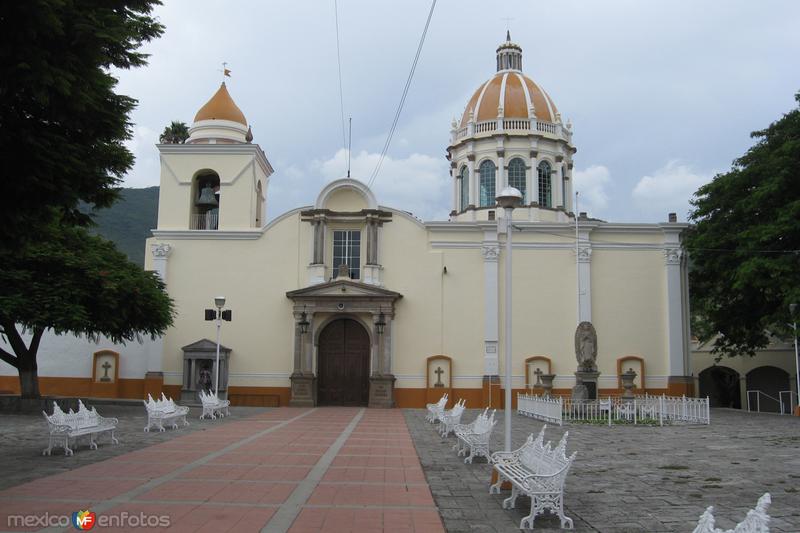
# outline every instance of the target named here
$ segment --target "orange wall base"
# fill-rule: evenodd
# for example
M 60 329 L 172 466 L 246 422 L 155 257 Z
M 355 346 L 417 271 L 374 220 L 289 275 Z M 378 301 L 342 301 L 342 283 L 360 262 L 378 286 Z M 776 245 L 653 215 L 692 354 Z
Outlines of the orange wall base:
M 258 387 L 230 386 L 228 396 L 233 406 L 279 407 L 288 405 L 291 397 L 291 387 Z M 158 379 L 153 376 L 143 379 L 119 379 L 117 397 L 129 399 L 144 399 L 148 392 L 155 397 L 160 396 L 161 392 L 174 399 L 180 398 L 182 385 L 171 385 L 163 384 L 163 378 Z M 39 377 L 41 395 L 51 396 L 94 397 L 92 393 L 97 391 L 89 378 L 71 378 Z M 490 407 L 488 380 L 485 380 L 482 388 L 455 388 L 450 391 L 451 405 L 460 399 L 465 399 L 467 409 Z M 399 388 L 394 390 L 396 408 L 424 408 L 428 402 L 429 390 L 424 388 Z M 681 395 L 692 396 L 693 382 L 677 381 L 665 389 L 649 389 L 645 391 L 635 391 L 639 394 L 646 392 L 652 395 Z M 17 376 L 0 376 L 0 391 L 19 395 L 19 382 Z M 491 389 L 491 408 L 502 409 L 504 402 L 504 389 L 493 385 Z M 618 389 L 599 389 L 599 396 L 618 396 L 622 391 Z M 552 389 L 553 396 L 571 397 L 571 389 Z M 512 394 L 512 408 L 516 409 L 516 394 L 530 392 L 525 389 L 513 389 Z

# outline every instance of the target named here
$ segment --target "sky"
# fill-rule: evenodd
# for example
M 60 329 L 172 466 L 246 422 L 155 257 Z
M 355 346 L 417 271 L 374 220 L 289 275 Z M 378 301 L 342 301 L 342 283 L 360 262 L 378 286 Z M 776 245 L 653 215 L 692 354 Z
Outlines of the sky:
M 794 95 L 800 88 L 800 2 L 793 0 L 608 0 L 512 1 L 438 0 L 412 83 L 389 150 L 373 187 L 380 204 L 411 212 L 425 220 L 445 220 L 452 207 L 452 186 L 445 157 L 452 117 L 460 117 L 472 92 L 495 73 L 495 49 L 510 28 L 512 39 L 523 47 L 523 72 L 543 87 L 574 126 L 574 180 L 580 195 L 580 211 L 612 222 L 661 222 L 673 211 L 686 221 L 694 191 L 725 170 L 754 143 L 749 132 L 765 128 L 795 106 Z M 118 91 L 140 102 L 131 117 L 133 137 L 128 144 L 137 161 L 122 183 L 127 187 L 152 187 L 159 182 L 158 136 L 173 119 L 191 124 L 196 111 L 218 90 L 223 60 L 232 73 L 226 84 L 275 170 L 268 191 L 268 219 L 300 206 L 312 205 L 323 185 L 347 173 L 340 104 L 334 0 L 305 1 L 171 0 L 154 13 L 166 27 L 163 37 L 143 47 L 151 56 L 147 67 L 115 72 L 119 79 Z M 367 182 L 377 162 L 396 111 L 431 4 L 430 0 L 380 1 L 338 0 L 342 98 L 345 117 L 352 117 L 352 176 Z

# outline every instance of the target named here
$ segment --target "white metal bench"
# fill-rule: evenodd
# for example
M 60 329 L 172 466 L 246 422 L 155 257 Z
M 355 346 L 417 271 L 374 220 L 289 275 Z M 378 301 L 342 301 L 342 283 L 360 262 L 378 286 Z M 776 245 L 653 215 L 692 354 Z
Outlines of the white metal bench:
M 178 422 L 183 422 L 184 427 L 190 425 L 186 419 L 189 409 L 185 406 L 176 405 L 172 399 L 166 397 L 162 392 L 161 399 L 157 400 L 153 400 L 152 396 L 148 393 L 148 400 L 143 401 L 147 411 L 148 418 L 147 425 L 144 429 L 145 432 L 149 432 L 151 427 L 157 427 L 161 432 L 165 431 L 164 425 L 171 425 L 174 429 L 178 429 Z
M 230 400 L 220 400 L 215 393 L 207 393 L 201 390 L 199 394 L 202 404 L 202 413 L 199 419 L 202 419 L 207 416 L 212 419 L 216 419 L 218 417 L 223 417 L 230 414 L 228 409 L 230 404 Z
M 498 475 L 498 482 L 490 487 L 490 494 L 494 492 L 499 493 L 501 485 L 504 481 L 509 481 L 512 486 L 511 496 L 503 501 L 503 508 L 514 508 L 517 497 L 521 494 L 531 497 L 531 513 L 520 521 L 520 529 L 533 529 L 535 517 L 547 510 L 558 514 L 562 528 L 573 528 L 573 520 L 563 514 L 563 493 L 565 479 L 577 453 L 576 451 L 568 458 L 565 453 L 568 432 L 564 434 L 556 448 L 551 448 L 550 442 L 543 444 L 544 427 L 535 439 L 532 433 L 521 448 L 510 452 L 495 452 L 491 457 Z
M 446 392 L 440 399 L 437 403 L 431 404 L 427 404 L 428 413 L 426 416 L 426 420 L 431 423 L 434 423 L 438 420 L 445 409 L 448 401 L 448 395 Z
M 451 433 L 456 425 L 459 424 L 465 408 L 465 400 L 461 398 L 452 409 L 444 411 L 440 417 L 441 424 L 439 428 L 441 436 L 445 438 Z
M 464 461 L 466 463 L 472 463 L 473 458 L 480 456 L 489 458 L 489 443 L 492 431 L 496 423 L 494 410 L 488 416 L 488 406 L 471 424 L 459 424 L 455 426 L 454 432 L 459 441 L 453 447 L 454 450 L 458 450 L 458 456 L 465 455 L 468 448 L 470 452 Z
M 70 409 L 67 414 L 59 407 L 57 403 L 53 402 L 54 407 L 53 414 L 49 415 L 43 411 L 44 416 L 48 424 L 49 436 L 49 443 L 47 448 L 43 450 L 42 455 L 51 455 L 53 447 L 59 445 L 63 447 L 67 456 L 75 454 L 69 445 L 69 439 L 75 439 L 73 446 L 77 446 L 77 438 L 88 434 L 90 449 L 97 449 L 97 444 L 94 439 L 94 435 L 109 431 L 112 444 L 119 444 L 114 433 L 119 422 L 117 418 L 108 418 L 98 415 L 95 408 L 87 409 L 82 402 L 78 400 L 79 408 L 77 414 Z
M 749 511 L 743 521 L 738 524 L 734 529 L 724 530 L 715 527 L 715 520 L 713 514 L 714 507 L 710 505 L 701 516 L 697 526 L 692 533 L 769 533 L 769 522 L 770 518 L 766 512 L 771 502 L 770 493 L 766 493 L 759 498 L 755 509 Z

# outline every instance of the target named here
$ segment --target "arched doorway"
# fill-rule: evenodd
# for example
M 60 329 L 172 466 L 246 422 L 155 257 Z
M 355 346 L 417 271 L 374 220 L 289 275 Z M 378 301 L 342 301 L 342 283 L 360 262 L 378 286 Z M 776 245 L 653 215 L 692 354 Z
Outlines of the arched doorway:
M 318 405 L 367 406 L 369 399 L 370 343 L 369 335 L 363 326 L 353 319 L 338 319 L 329 323 L 320 333 L 318 343 Z
M 747 391 L 755 390 L 762 391 L 758 402 L 759 410 L 765 412 L 781 412 L 780 405 L 780 391 L 790 390 L 789 374 L 785 370 L 772 366 L 762 366 L 754 369 L 747 373 L 746 378 Z M 751 408 L 755 410 L 754 404 L 756 395 L 755 393 L 750 396 Z M 787 395 L 784 399 L 787 405 L 784 408 L 787 413 L 790 409 Z
M 741 397 L 739 383 L 739 373 L 730 368 L 722 366 L 711 366 L 699 373 L 699 393 L 700 397 L 709 397 L 711 407 L 729 407 L 741 409 Z

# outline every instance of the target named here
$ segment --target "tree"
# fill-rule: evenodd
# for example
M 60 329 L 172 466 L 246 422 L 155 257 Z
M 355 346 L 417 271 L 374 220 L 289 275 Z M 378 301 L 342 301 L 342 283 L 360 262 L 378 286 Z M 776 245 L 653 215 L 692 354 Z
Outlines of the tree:
M 31 242 L 20 252 L 0 252 L 0 329 L 14 353 L 0 349 L 0 359 L 18 369 L 22 398 L 38 398 L 39 394 L 36 356 L 43 333 L 50 328 L 58 335 L 69 332 L 94 337 L 103 334 L 115 342 L 132 341 L 142 333 L 154 338 L 164 333 L 171 324 L 174 316 L 173 304 L 157 274 L 145 271 L 131 262 L 108 241 L 100 237 L 91 236 L 84 228 L 54 225 L 39 242 Z M 33 335 L 27 347 L 22 336 L 23 330 Z
M 150 14 L 158 0 L 27 0 L 4 3 L 0 18 L 0 166 L 3 173 L 3 208 L 0 212 L 0 249 L 13 250 L 38 235 L 51 221 L 54 212 L 65 224 L 88 225 L 91 218 L 78 209 L 79 200 L 102 208 L 110 205 L 117 196 L 117 184 L 133 163 L 133 156 L 122 143 L 131 136 L 128 116 L 136 103 L 135 99 L 114 93 L 117 81 L 111 68 L 125 69 L 144 65 L 147 55 L 137 51 L 142 44 L 159 36 L 164 29 Z
M 759 141 L 734 163 L 731 171 L 718 175 L 695 193 L 690 220 L 696 223 L 685 241 L 691 260 L 690 282 L 696 334 L 704 341 L 716 337 L 713 351 L 719 355 L 753 354 L 769 343 L 769 335 L 788 335 L 789 303 L 800 303 L 800 92 L 795 96 L 798 106 L 765 129 L 750 134 Z
M 189 136 L 188 126 L 184 122 L 176 121 L 172 121 L 170 125 L 165 128 L 159 139 L 161 143 L 168 144 L 183 144 Z

